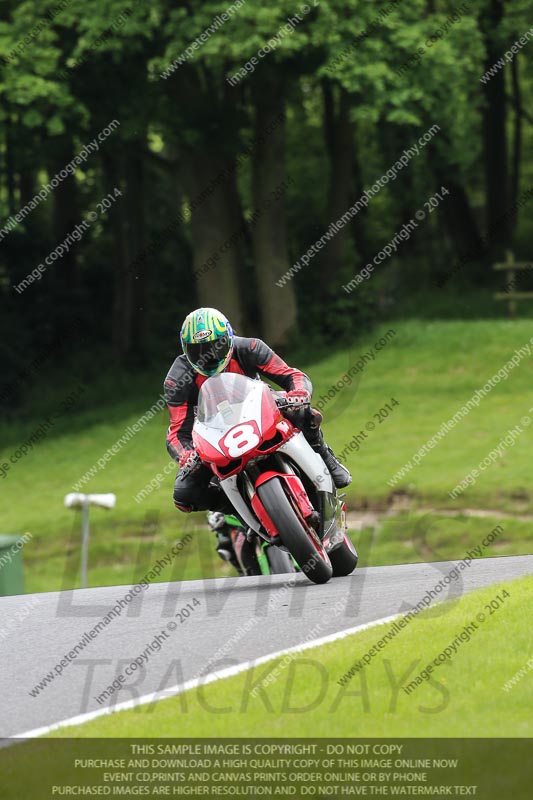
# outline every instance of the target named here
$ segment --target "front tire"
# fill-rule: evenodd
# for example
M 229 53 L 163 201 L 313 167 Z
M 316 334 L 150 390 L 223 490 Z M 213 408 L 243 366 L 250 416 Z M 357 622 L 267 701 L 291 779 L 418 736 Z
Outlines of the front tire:
M 277 530 L 282 542 L 289 550 L 302 570 L 312 582 L 319 584 L 326 583 L 331 577 L 333 573 L 332 565 L 328 556 L 317 535 L 306 530 L 306 524 L 296 508 L 291 503 L 283 488 L 280 477 L 272 479 L 258 487 L 257 491 L 260 499 Z

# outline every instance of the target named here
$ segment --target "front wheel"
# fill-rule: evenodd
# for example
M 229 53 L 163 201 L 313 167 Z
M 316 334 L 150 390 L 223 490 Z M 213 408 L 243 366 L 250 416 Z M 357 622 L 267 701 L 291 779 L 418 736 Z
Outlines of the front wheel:
M 260 499 L 277 530 L 282 542 L 288 549 L 302 570 L 312 582 L 319 584 L 325 583 L 332 577 L 333 569 L 330 560 L 316 533 L 307 527 L 296 505 L 293 506 L 282 485 L 280 477 L 272 479 L 258 487 L 257 491 Z

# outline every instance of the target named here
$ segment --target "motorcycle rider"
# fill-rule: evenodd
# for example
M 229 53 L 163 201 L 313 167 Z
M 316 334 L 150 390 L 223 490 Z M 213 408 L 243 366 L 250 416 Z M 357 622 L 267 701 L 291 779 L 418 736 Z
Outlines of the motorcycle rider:
M 302 432 L 315 451 L 322 457 L 337 487 L 342 488 L 351 482 L 351 474 L 337 459 L 325 442 L 320 427 L 322 415 L 308 405 L 311 398 L 312 385 L 307 375 L 301 371 L 290 367 L 260 339 L 235 336 L 230 323 L 224 314 L 213 308 L 203 307 L 189 313 L 183 323 L 180 336 L 183 353 L 176 358 L 164 380 L 164 394 L 170 414 L 170 423 L 166 438 L 167 450 L 180 467 L 175 483 L 173 496 L 175 505 L 180 511 L 187 512 L 206 510 L 234 513 L 226 496 L 216 483 L 211 483 L 213 476 L 211 470 L 200 462 L 192 441 L 192 431 L 199 390 L 207 378 L 225 371 L 242 374 L 250 378 L 263 377 L 274 382 L 284 390 L 289 401 L 298 408 L 282 411 Z

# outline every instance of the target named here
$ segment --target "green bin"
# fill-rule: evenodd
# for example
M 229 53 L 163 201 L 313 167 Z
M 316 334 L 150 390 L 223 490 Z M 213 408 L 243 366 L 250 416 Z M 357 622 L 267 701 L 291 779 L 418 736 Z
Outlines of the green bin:
M 24 584 L 22 564 L 22 546 L 17 546 L 22 537 L 9 535 L 0 535 L 0 596 L 17 595 L 24 593 Z

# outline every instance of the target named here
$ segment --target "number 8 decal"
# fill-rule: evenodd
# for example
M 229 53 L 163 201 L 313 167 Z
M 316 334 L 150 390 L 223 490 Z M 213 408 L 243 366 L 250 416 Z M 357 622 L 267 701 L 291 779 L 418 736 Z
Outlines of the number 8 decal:
M 250 423 L 242 423 L 236 426 L 226 433 L 224 437 L 220 440 L 220 444 L 226 453 L 232 458 L 236 458 L 256 447 L 261 442 L 256 423 L 248 422 Z

